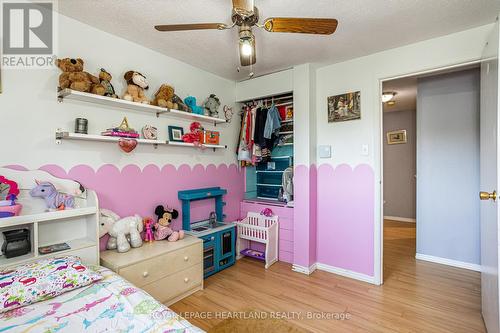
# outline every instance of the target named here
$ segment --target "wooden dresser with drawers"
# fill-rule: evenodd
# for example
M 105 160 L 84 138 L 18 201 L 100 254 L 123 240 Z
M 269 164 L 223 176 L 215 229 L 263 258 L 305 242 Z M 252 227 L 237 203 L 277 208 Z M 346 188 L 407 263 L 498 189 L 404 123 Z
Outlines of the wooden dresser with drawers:
M 201 239 L 188 235 L 183 239 L 176 242 L 158 241 L 150 243 L 144 243 L 142 247 L 133 249 L 125 253 L 119 253 L 113 250 L 101 252 L 100 261 L 102 266 L 109 268 L 121 276 L 147 292 L 159 301 L 168 306 L 203 288 L 203 264 L 202 260 L 203 250 L 203 243 Z

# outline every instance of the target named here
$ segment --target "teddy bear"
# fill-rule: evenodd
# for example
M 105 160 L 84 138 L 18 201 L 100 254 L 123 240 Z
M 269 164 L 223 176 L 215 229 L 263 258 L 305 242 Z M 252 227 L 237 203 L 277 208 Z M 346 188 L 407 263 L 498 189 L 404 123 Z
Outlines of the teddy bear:
M 59 88 L 64 89 L 69 88 L 73 90 L 84 92 L 89 92 L 98 95 L 104 95 L 105 89 L 100 83 L 99 78 L 87 72 L 83 71 L 84 67 L 84 61 L 79 58 L 65 58 L 63 59 L 57 59 L 56 64 L 63 72 L 59 77 Z
M 196 102 L 196 98 L 193 96 L 189 96 L 184 99 L 184 103 L 192 110 L 192 113 L 197 114 L 203 115 L 204 113 L 204 111 L 203 107 L 197 105 Z
M 178 211 L 174 209 L 167 208 L 166 210 L 164 206 L 160 205 L 156 207 L 155 212 L 158 218 L 157 222 L 154 226 L 154 236 L 155 240 L 161 240 L 166 239 L 171 242 L 175 242 L 176 241 L 184 238 L 185 234 L 183 230 L 175 231 L 170 228 L 172 220 L 178 218 Z
M 127 90 L 123 97 L 124 100 L 131 101 L 146 104 L 150 103 L 149 99 L 144 95 L 144 90 L 149 89 L 149 85 L 147 81 L 145 76 L 138 72 L 134 71 L 127 71 L 124 76 L 127 83 Z
M 218 110 L 221 104 L 219 99 L 215 94 L 211 94 L 205 101 L 203 105 L 205 109 L 205 115 L 212 117 L 218 118 Z
M 154 105 L 166 108 L 173 109 L 178 109 L 178 104 L 174 102 L 173 103 L 174 89 L 173 87 L 163 83 L 155 94 L 155 97 L 153 101 L 152 100 L 152 105 Z
M 105 88 L 105 91 L 104 96 L 115 98 L 119 98 L 118 97 L 115 92 L 115 90 L 111 82 L 112 78 L 112 75 L 103 68 L 101 68 L 99 75 L 100 84 Z
M 140 233 L 143 231 L 143 223 L 142 218 L 138 215 L 121 218 L 114 212 L 106 209 L 100 209 L 100 215 L 99 236 L 102 237 L 107 233 L 110 237 L 108 240 L 106 247 L 108 250 L 115 249 L 121 253 L 129 251 L 132 246 L 134 248 L 142 246 L 142 238 Z
M 187 143 L 192 143 L 199 144 L 204 129 L 199 122 L 192 122 L 190 126 L 190 132 L 185 134 L 182 136 L 182 140 Z

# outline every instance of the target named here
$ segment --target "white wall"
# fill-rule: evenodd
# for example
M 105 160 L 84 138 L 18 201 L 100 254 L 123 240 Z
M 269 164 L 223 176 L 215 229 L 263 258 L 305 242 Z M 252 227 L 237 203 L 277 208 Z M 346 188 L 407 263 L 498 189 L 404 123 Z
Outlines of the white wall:
M 259 77 L 239 82 L 236 85 L 236 101 L 243 101 L 281 94 L 293 91 L 293 69 L 289 69 Z
M 417 253 L 473 264 L 480 264 L 480 236 L 479 201 L 477 197 L 479 190 L 479 126 L 480 80 L 479 69 L 474 69 L 419 79 L 417 102 L 417 174 Z
M 135 164 L 141 167 L 153 163 L 161 166 L 166 164 L 181 165 L 235 163 L 235 149 L 239 128 L 239 121 L 217 126 L 221 133 L 221 142 L 228 145 L 228 149 L 215 151 L 209 150 L 202 152 L 198 150 L 175 147 L 159 147 L 157 151 L 151 146 L 138 146 L 134 152 L 128 155 L 121 152 L 115 144 L 64 141 L 60 146 L 55 145 L 54 134 L 57 128 L 73 130 L 75 117 L 86 117 L 89 121 L 89 133 L 97 133 L 106 128 L 118 125 L 124 116 L 128 116 L 129 124 L 138 131 L 146 124 L 152 124 L 159 129 L 160 138 L 167 139 L 167 125 L 183 126 L 186 131 L 191 122 L 174 119 L 163 116 L 159 118 L 139 112 L 127 111 L 68 101 L 59 104 L 56 100 L 56 91 L 60 70 L 56 68 L 52 70 L 2 70 L 3 92 L 0 96 L 0 107 L 3 125 L 0 135 L 1 142 L 10 142 L 2 146 L 0 157 L 0 165 L 9 164 L 20 164 L 29 168 L 36 168 L 45 164 L 57 164 L 66 169 L 78 164 L 86 164 L 95 168 L 103 164 L 110 163 L 121 167 L 128 164 Z M 113 74 L 113 83 L 118 93 L 122 95 L 125 84 L 123 74 L 128 70 L 137 70 L 147 76 L 151 88 L 147 93 L 152 96 L 161 83 L 168 83 L 174 86 L 179 96 L 185 97 L 189 94 L 197 97 L 199 105 L 211 93 L 217 94 L 223 104 L 234 106 L 235 96 L 235 83 L 163 55 L 126 40 L 104 32 L 67 17 L 59 15 L 58 57 L 81 57 L 86 61 L 84 69 L 96 75 L 102 66 Z M 206 128 L 213 129 L 213 125 L 205 124 Z

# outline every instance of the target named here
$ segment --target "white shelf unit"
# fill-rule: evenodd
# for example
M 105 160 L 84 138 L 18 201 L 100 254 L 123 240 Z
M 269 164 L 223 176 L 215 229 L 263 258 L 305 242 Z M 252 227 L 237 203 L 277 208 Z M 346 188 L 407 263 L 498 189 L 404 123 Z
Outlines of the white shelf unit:
M 46 211 L 46 205 L 44 200 L 40 198 L 34 198 L 29 195 L 29 188 L 35 185 L 22 185 L 33 183 L 33 179 L 42 179 L 54 182 L 54 177 L 40 170 L 32 171 L 14 171 L 0 168 L 0 174 L 10 173 L 8 178 L 17 182 L 20 187 L 20 193 L 17 200 L 23 207 L 20 216 L 0 218 L 0 248 L 4 241 L 1 232 L 18 229 L 30 229 L 31 252 L 25 255 L 11 258 L 6 258 L 1 252 L 0 257 L 0 269 L 21 264 L 41 258 L 65 255 L 72 255 L 79 256 L 85 264 L 99 265 L 99 239 L 98 234 L 99 212 L 98 198 L 95 192 L 87 189 L 82 196 L 75 197 L 75 208 L 58 211 Z M 49 254 L 39 254 L 38 247 L 66 242 L 71 249 Z M 60 184 L 75 183 L 68 180 L 61 180 Z M 40 178 L 41 174 L 46 174 L 43 178 Z M 11 177 L 19 174 L 19 178 Z
M 55 134 L 56 142 L 57 144 L 61 144 L 63 140 L 76 140 L 87 141 L 108 142 L 112 142 L 117 143 L 120 139 L 120 137 L 105 136 L 99 135 L 85 134 L 73 133 L 65 131 L 58 129 Z M 217 149 L 224 149 L 228 147 L 224 145 L 203 144 L 201 145 L 196 145 L 192 143 L 180 142 L 157 140 L 139 139 L 135 139 L 139 145 L 153 145 L 156 149 L 159 145 L 166 146 L 176 146 L 196 148 L 208 148 L 216 150 Z
M 105 106 L 144 112 L 157 116 L 164 115 L 185 119 L 213 123 L 215 127 L 218 124 L 224 123 L 228 122 L 224 119 L 201 115 L 191 113 L 173 109 L 164 108 L 148 104 L 133 102 L 121 99 L 102 96 L 84 92 L 77 91 L 69 89 L 63 89 L 58 92 L 58 101 L 62 102 L 65 100 L 70 100 L 81 101 Z

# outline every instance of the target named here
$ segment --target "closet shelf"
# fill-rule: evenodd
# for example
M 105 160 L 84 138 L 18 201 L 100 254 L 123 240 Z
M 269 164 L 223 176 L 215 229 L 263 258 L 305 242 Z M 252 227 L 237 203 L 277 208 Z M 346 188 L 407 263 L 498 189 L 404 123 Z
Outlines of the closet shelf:
M 289 120 L 285 120 L 281 121 L 281 124 L 288 123 L 294 122 L 293 121 L 293 119 L 287 119 Z
M 120 137 L 107 136 L 87 134 L 72 133 L 67 131 L 57 130 L 55 135 L 57 144 L 61 144 L 63 140 L 79 140 L 86 141 L 109 142 L 118 142 L 120 139 Z M 139 139 L 135 139 L 139 145 L 154 145 L 155 148 L 159 145 L 179 146 L 188 147 L 195 147 L 217 149 L 224 149 L 228 147 L 224 145 L 219 145 L 205 144 L 198 146 L 192 143 L 178 142 L 158 140 Z
M 257 173 L 284 173 L 284 171 L 270 170 L 256 170 Z
M 177 118 L 189 119 L 192 120 L 206 122 L 211 122 L 215 125 L 220 123 L 224 123 L 228 122 L 224 119 L 190 113 L 178 110 L 159 107 L 147 104 L 143 104 L 120 99 L 103 96 L 67 89 L 63 89 L 58 92 L 58 101 L 62 102 L 67 99 L 70 100 L 82 101 L 104 106 L 120 108 L 149 113 L 158 117 L 163 114 Z
M 275 187 L 282 187 L 282 185 L 274 184 L 266 184 L 258 183 L 255 185 L 260 186 Z
M 282 131 L 284 132 L 279 132 L 279 135 L 287 135 L 295 133 L 292 131 Z

